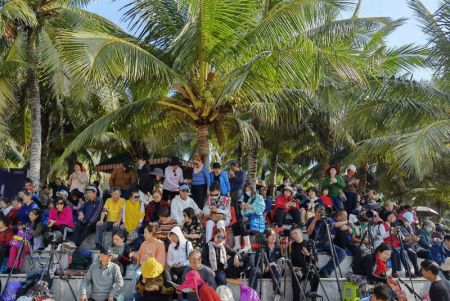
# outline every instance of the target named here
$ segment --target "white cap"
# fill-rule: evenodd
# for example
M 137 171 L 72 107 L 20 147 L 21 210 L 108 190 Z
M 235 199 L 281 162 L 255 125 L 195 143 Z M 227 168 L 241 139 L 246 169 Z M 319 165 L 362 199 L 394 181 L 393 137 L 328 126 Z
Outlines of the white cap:
M 357 170 L 355 165 L 351 164 L 347 167 L 347 170 L 352 170 L 350 171 L 356 172 L 356 170 Z

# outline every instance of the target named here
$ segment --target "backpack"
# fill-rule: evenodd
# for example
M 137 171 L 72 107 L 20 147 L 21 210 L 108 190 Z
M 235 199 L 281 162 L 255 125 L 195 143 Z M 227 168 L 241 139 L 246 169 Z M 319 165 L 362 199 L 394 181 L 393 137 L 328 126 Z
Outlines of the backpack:
M 217 293 L 220 297 L 222 301 L 235 301 L 233 295 L 232 290 L 228 287 L 224 285 L 221 285 L 217 287 L 216 291 Z
M 72 255 L 72 261 L 70 265 L 69 264 L 69 269 L 76 270 L 87 270 L 91 264 L 92 262 L 92 257 L 90 253 L 82 251 L 75 251 Z

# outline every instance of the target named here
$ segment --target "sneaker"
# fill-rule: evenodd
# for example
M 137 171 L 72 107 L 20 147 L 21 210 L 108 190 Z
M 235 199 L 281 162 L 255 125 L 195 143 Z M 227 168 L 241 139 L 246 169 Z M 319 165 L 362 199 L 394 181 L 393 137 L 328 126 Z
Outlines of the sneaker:
M 67 250 L 75 250 L 77 248 L 75 244 L 72 242 L 66 242 L 62 243 L 62 249 Z

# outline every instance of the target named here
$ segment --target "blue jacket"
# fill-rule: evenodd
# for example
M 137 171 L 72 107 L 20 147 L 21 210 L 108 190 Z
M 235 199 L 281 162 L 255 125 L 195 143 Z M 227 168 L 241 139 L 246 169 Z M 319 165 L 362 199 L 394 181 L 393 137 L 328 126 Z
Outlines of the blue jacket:
M 235 175 L 231 182 L 231 192 L 238 192 L 238 191 L 242 192 L 244 187 L 247 180 L 247 173 L 242 170 L 241 170 L 237 173 L 235 173 Z
M 449 257 L 450 257 L 450 250 L 446 250 L 444 246 L 444 242 L 440 242 L 442 243 L 433 244 L 430 251 L 430 255 L 431 259 L 440 265 L 444 263 L 446 258 Z
M 221 193 L 222 196 L 226 196 L 230 191 L 230 184 L 227 172 L 223 171 L 222 171 L 219 176 L 220 185 Z M 210 181 L 211 185 L 214 184 L 214 176 L 213 172 L 210 172 L 209 177 L 210 175 Z
M 192 181 L 192 185 L 204 185 L 206 184 L 209 189 L 210 183 L 210 179 L 208 169 L 206 166 L 203 166 L 203 167 L 197 174 L 193 173 Z
M 97 197 L 96 201 L 87 200 L 81 209 L 84 215 L 83 221 L 81 222 L 86 223 L 93 224 L 99 221 L 100 215 L 103 208 L 103 203 L 101 199 Z
M 35 202 L 31 202 L 30 205 L 26 205 L 25 203 L 21 206 L 17 214 L 17 216 L 20 220 L 21 224 L 26 224 L 30 222 L 29 218 L 29 214 L 32 209 L 37 209 L 39 208 L 37 204 Z

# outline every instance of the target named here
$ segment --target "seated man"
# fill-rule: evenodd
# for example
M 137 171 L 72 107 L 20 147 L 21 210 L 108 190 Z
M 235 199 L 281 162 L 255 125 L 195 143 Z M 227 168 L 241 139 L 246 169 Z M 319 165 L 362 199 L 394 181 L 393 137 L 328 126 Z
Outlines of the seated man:
M 171 214 L 171 218 L 177 222 L 179 226 L 183 226 L 184 222 L 183 214 L 183 210 L 189 207 L 194 209 L 196 215 L 200 215 L 202 212 L 193 199 L 189 197 L 190 190 L 188 185 L 185 184 L 180 187 L 179 191 L 179 195 L 176 196 L 172 201 L 170 210 Z
M 112 190 L 111 198 L 108 198 L 105 203 L 103 209 L 101 213 L 100 218 L 96 225 L 96 248 L 99 249 L 103 246 L 103 235 L 105 231 L 109 231 L 112 229 L 114 233 L 118 231 L 122 221 L 123 213 L 123 209 L 125 205 L 125 200 L 119 196 L 121 196 L 121 189 L 115 186 Z M 106 223 L 104 220 L 106 216 Z
M 115 301 L 119 292 L 123 285 L 123 279 L 121 274 L 120 267 L 116 264 L 111 262 L 112 256 L 112 251 L 109 249 L 105 249 L 101 248 L 99 255 L 99 262 L 91 265 L 86 275 L 81 282 L 80 291 L 81 292 L 80 301 Z M 91 293 L 89 299 L 87 296 L 87 287 L 91 286 Z
M 358 244 L 352 244 L 352 234 L 355 227 L 352 223 L 347 220 L 347 212 L 344 210 L 338 210 L 336 214 L 335 222 L 333 224 L 335 235 L 334 241 L 335 245 L 345 250 L 351 251 L 354 260 L 358 260 L 361 256 L 361 250 Z
M 431 259 L 440 265 L 444 263 L 446 259 L 446 258 L 450 257 L 450 234 L 446 234 L 448 235 L 445 235 L 444 240 L 443 242 L 436 243 L 431 247 L 430 254 Z
M 195 251 L 190 252 L 189 257 L 189 266 L 185 268 L 185 270 L 182 276 L 182 282 L 184 282 L 186 278 L 187 273 L 192 270 L 197 270 L 201 277 L 204 282 L 208 284 L 216 290 L 217 286 L 214 274 L 211 269 L 206 266 L 202 264 L 202 257 L 199 251 L 193 250 Z M 187 293 L 187 297 L 189 301 L 199 301 L 196 293 Z
M 332 253 L 330 239 L 327 234 L 326 229 L 325 222 L 331 224 L 331 220 L 326 217 L 321 218 L 321 213 L 323 206 L 317 204 L 314 209 L 315 215 L 316 216 L 309 218 L 306 224 L 307 233 L 309 238 L 317 241 L 317 248 L 318 252 L 324 252 L 331 256 Z M 334 265 L 333 258 L 330 258 L 327 264 L 323 267 L 321 269 L 319 273 L 322 278 L 329 278 L 331 274 L 334 270 Z M 344 260 L 346 256 L 346 251 L 339 247 L 340 246 L 335 246 L 336 254 L 336 259 L 335 257 L 336 264 L 340 264 Z
M 420 239 L 418 243 L 419 247 L 426 251 L 426 252 L 427 253 L 423 252 L 421 254 L 417 253 L 420 258 L 429 259 L 429 252 L 431 249 L 433 243 L 432 234 L 435 228 L 435 226 L 433 222 L 429 220 L 425 220 L 422 225 L 422 228 L 417 231 L 417 235 Z

